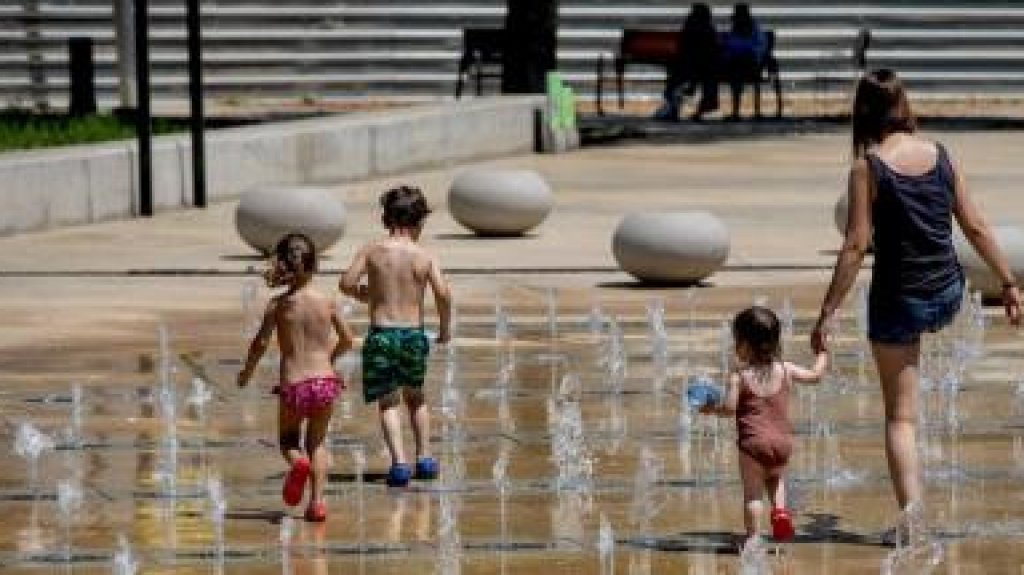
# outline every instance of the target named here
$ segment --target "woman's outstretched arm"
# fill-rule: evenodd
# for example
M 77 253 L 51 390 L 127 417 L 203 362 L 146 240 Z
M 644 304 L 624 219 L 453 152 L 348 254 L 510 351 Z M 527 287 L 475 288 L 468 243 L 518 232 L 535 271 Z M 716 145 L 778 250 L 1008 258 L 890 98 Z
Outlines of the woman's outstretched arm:
M 1019 291 L 1016 285 L 1016 279 L 1007 263 L 1000 247 L 996 242 L 990 227 L 979 209 L 975 206 L 968 193 L 961 169 L 956 165 L 955 170 L 956 177 L 954 214 L 960 227 L 969 243 L 997 276 L 1002 286 L 1002 296 L 1007 316 L 1013 325 L 1019 325 L 1021 320 L 1021 300 Z
M 826 324 L 838 308 L 855 281 L 870 243 L 871 229 L 871 195 L 870 172 L 866 158 L 858 158 L 851 167 L 848 188 L 849 202 L 848 217 L 844 241 L 837 258 L 829 288 L 824 299 L 818 321 L 812 333 L 811 345 L 816 353 L 825 348 L 824 336 Z

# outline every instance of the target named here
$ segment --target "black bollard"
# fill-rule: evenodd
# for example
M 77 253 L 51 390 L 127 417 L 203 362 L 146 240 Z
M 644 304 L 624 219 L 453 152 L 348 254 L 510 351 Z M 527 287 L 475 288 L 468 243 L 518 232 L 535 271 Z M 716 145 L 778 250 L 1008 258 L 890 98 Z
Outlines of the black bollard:
M 153 217 L 152 141 L 151 94 L 149 60 L 149 25 L 148 0 L 135 0 L 135 41 L 136 61 L 137 107 L 135 118 L 138 146 L 139 202 L 139 215 L 143 217 Z
M 68 41 L 69 59 L 70 93 L 69 115 L 75 117 L 85 116 L 95 114 L 97 110 L 95 90 L 95 69 L 93 55 L 93 42 L 91 38 L 85 37 L 70 37 Z

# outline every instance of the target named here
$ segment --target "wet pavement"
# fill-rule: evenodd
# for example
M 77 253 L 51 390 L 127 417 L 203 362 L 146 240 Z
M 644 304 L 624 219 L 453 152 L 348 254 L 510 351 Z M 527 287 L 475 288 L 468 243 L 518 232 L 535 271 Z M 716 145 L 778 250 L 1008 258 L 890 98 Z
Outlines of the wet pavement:
M 537 234 L 520 240 L 486 241 L 464 236 L 440 209 L 427 238 L 454 271 L 459 320 L 455 345 L 432 354 L 427 389 L 433 415 L 432 447 L 441 461 L 441 478 L 396 491 L 382 484 L 387 462 L 372 406 L 362 404 L 356 365 L 339 365 L 350 381 L 332 422 L 328 522 L 311 525 L 279 501 L 284 465 L 276 449 L 273 363 L 262 367 L 250 389 L 239 393 L 232 384 L 245 343 L 242 335 L 268 294 L 245 269 L 259 261 L 244 254 L 230 227 L 231 205 L 160 215 L 151 222 L 121 222 L 0 239 L 0 309 L 7 323 L 0 334 L 0 441 L 0 567 L 4 573 L 110 573 L 121 535 L 144 573 L 453 573 L 602 573 L 601 519 L 612 529 L 615 573 L 735 573 L 741 569 L 734 541 L 743 528 L 731 422 L 687 416 L 680 399 L 690 375 L 721 376 L 723 354 L 722 321 L 755 300 L 794 312 L 787 357 L 807 362 L 806 336 L 822 295 L 836 239 L 830 209 L 841 187 L 845 139 L 815 135 L 785 140 L 688 147 L 599 149 L 566 156 L 505 159 L 498 164 L 535 166 L 557 185 L 560 208 Z M 968 308 L 954 328 L 929 341 L 923 370 L 933 383 L 922 394 L 928 521 L 932 538 L 945 552 L 938 573 L 1017 573 L 1024 562 L 1024 341 L 988 307 L 984 332 Z M 791 405 L 797 443 L 787 479 L 798 532 L 795 542 L 770 547 L 767 567 L 777 573 L 875 573 L 888 553 L 879 536 L 895 519 L 881 437 L 881 397 L 860 334 L 856 298 L 850 296 L 834 352 L 835 367 L 820 387 L 799 390 Z M 669 206 L 710 207 L 730 223 L 734 244 L 728 268 L 697 289 L 641 289 L 616 270 L 607 247 L 608 227 L 627 208 L 664 209 Z M 1024 210 L 1011 184 L 1020 168 L 1008 158 L 1009 134 L 952 136 L 980 172 L 979 198 L 995 220 L 1020 220 Z M 345 240 L 329 254 L 321 284 L 328 290 L 354 244 L 373 233 L 373 197 L 383 181 L 342 187 L 353 223 Z M 55 441 L 33 467 L 14 450 L 19 427 L 28 422 Z M 440 206 L 450 169 L 415 175 Z M 658 356 L 649 313 L 664 305 L 665 355 Z M 223 486 L 224 520 L 218 529 L 215 493 L 211 479 Z M 365 331 L 365 312 L 357 307 L 350 318 L 358 333 Z M 731 172 L 722 168 L 746 158 L 758 165 Z M 758 168 L 772 164 L 772 176 L 758 181 Z

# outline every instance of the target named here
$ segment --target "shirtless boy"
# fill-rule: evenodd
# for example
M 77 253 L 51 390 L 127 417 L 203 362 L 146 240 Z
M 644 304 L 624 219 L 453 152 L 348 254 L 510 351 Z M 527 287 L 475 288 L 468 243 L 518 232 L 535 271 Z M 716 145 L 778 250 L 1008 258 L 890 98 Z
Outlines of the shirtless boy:
M 404 487 L 414 475 L 402 445 L 400 407 L 403 401 L 408 408 L 415 442 L 415 478 L 420 479 L 435 479 L 438 472 L 438 462 L 429 454 L 429 412 L 424 400 L 423 385 L 430 345 L 423 326 L 423 299 L 428 284 L 433 293 L 439 319 L 438 344 L 446 344 L 450 338 L 451 294 L 437 259 L 418 244 L 424 220 L 430 211 L 422 192 L 416 187 L 402 186 L 384 192 L 380 200 L 383 211 L 382 222 L 389 232 L 388 236 L 372 241 L 360 249 L 338 285 L 342 292 L 369 305 L 370 325 L 362 347 L 363 391 L 366 403 L 377 402 L 382 430 L 391 458 L 387 481 L 389 486 Z

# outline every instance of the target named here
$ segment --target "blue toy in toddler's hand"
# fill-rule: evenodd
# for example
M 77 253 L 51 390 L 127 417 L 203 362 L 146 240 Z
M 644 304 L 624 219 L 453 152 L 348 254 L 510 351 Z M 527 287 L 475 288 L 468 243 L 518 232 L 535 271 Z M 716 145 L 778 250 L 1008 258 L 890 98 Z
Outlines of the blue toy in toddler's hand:
M 703 376 L 696 376 L 690 378 L 686 391 L 687 401 L 691 409 L 699 409 L 706 406 L 719 405 L 722 400 L 722 392 L 709 377 Z

